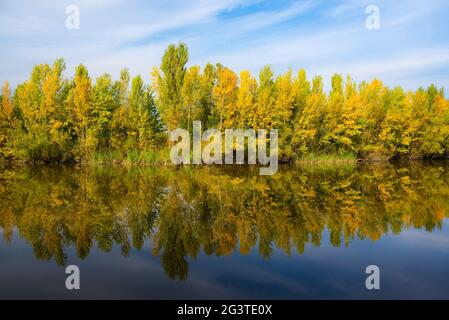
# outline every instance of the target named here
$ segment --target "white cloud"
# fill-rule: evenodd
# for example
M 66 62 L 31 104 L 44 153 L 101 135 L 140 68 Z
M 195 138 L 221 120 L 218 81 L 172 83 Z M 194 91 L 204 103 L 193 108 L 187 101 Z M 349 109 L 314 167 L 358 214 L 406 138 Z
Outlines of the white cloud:
M 14 84 L 27 78 L 33 65 L 39 63 L 49 63 L 57 57 L 64 57 L 70 70 L 80 62 L 86 63 L 94 76 L 107 71 L 117 76 L 121 67 L 127 66 L 135 73 L 140 73 L 146 78 L 154 65 L 158 65 L 167 43 L 183 41 L 189 45 L 192 64 L 202 64 L 206 62 L 221 62 L 237 70 L 248 69 L 256 73 L 264 64 L 271 64 L 279 71 L 304 67 L 309 74 L 322 73 L 326 76 L 334 72 L 350 73 L 359 78 L 380 77 L 385 80 L 414 85 L 435 78 L 439 85 L 449 85 L 447 77 L 435 74 L 435 69 L 449 69 L 447 48 L 441 41 L 442 27 L 448 28 L 448 23 L 443 10 L 449 6 L 448 1 L 436 0 L 430 6 L 425 0 L 393 1 L 377 0 L 381 10 L 381 30 L 373 32 L 364 29 L 365 16 L 364 5 L 371 1 L 316 1 L 308 0 L 276 3 L 262 0 L 131 1 L 117 0 L 74 0 L 29 2 L 19 0 L 0 3 L 0 39 L 2 46 L 0 53 L 0 80 L 8 78 Z M 81 30 L 71 32 L 65 28 L 65 6 L 72 3 L 81 6 Z

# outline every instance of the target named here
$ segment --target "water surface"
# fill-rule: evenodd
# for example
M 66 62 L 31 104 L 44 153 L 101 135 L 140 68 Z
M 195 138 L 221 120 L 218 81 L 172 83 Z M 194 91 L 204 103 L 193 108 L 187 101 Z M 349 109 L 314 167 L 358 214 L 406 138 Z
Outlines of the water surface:
M 2 168 L 0 172 L 0 298 L 130 298 L 229 299 L 245 298 L 282 299 L 425 298 L 449 298 L 449 168 L 442 164 L 426 165 L 416 163 L 409 166 L 373 165 L 282 167 L 274 177 L 260 177 L 256 167 L 157 168 L 139 169 L 115 168 L 38 167 Z M 65 287 L 65 265 L 79 265 L 81 272 L 81 291 L 68 291 Z M 381 269 L 381 291 L 368 291 L 365 287 L 365 267 L 373 263 Z

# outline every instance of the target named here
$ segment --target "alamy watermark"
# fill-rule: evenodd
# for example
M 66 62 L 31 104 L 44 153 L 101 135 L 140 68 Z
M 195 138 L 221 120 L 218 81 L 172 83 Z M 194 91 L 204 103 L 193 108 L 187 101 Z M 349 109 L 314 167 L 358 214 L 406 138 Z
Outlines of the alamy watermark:
M 66 278 L 65 284 L 67 290 L 80 290 L 80 270 L 78 266 L 74 265 L 70 265 L 66 267 L 65 273 L 70 275 Z
M 224 154 L 224 164 L 245 164 L 245 148 L 247 152 L 247 164 L 255 165 L 258 163 L 264 166 L 269 164 L 269 167 L 261 167 L 259 171 L 260 175 L 274 175 L 278 169 L 278 129 L 271 129 L 268 137 L 266 129 L 248 129 L 244 130 L 240 129 L 226 129 L 224 133 L 224 145 L 223 142 L 223 133 L 216 129 L 209 129 L 203 132 L 202 131 L 201 121 L 194 121 L 193 124 L 192 144 L 189 131 L 185 129 L 175 129 L 170 134 L 170 142 L 178 142 L 171 148 L 170 157 L 172 162 L 177 165 L 183 164 L 185 165 L 194 164 L 199 165 L 204 164 L 208 165 L 213 164 L 219 165 L 223 164 L 223 152 Z M 203 147 L 203 142 L 208 143 Z M 269 150 L 267 150 L 267 144 L 269 144 Z
M 370 265 L 366 267 L 365 273 L 370 275 L 366 278 L 365 285 L 368 290 L 380 290 L 380 269 L 378 266 L 374 265 Z
M 65 21 L 65 25 L 68 30 L 79 30 L 80 28 L 80 10 L 78 6 L 76 5 L 70 5 L 65 8 L 65 13 L 67 16 Z

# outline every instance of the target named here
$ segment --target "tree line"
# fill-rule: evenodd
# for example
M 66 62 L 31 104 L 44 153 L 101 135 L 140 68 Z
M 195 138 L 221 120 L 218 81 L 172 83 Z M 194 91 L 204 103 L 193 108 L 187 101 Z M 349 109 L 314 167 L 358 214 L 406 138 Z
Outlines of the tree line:
M 62 59 L 56 60 L 52 66 L 45 64 L 35 66 L 29 79 L 18 86 L 12 94 L 8 81 L 2 86 L 0 121 L 0 158 L 30 161 L 56 162 L 87 161 L 101 154 L 108 154 L 117 159 L 132 159 L 136 162 L 154 159 L 153 155 L 168 148 L 167 131 L 177 128 L 192 129 L 193 121 L 200 120 L 205 127 L 223 130 L 229 128 L 279 129 L 279 151 L 281 160 L 301 159 L 310 155 L 326 155 L 347 156 L 360 159 L 422 159 L 449 158 L 449 102 L 445 97 L 444 90 L 432 85 L 412 91 L 406 91 L 400 87 L 389 88 L 379 80 L 357 83 L 350 77 L 334 74 L 329 92 L 324 91 L 322 76 L 317 76 L 309 80 L 304 69 L 295 74 L 290 70 L 276 77 L 270 66 L 264 66 L 256 79 L 249 71 L 242 71 L 239 75 L 229 68 L 220 64 L 208 64 L 202 68 L 198 66 L 188 66 L 189 54 L 187 46 L 181 43 L 167 47 L 160 66 L 154 68 L 151 74 L 151 85 L 145 84 L 141 76 L 131 77 L 127 68 L 121 71 L 119 80 L 114 81 L 109 74 L 103 74 L 93 81 L 84 65 L 79 65 L 72 79 L 62 76 L 66 66 Z

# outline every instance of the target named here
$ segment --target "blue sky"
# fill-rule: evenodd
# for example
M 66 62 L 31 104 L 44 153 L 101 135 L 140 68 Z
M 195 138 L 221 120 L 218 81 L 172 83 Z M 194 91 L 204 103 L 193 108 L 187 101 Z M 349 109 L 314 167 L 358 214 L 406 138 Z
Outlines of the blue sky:
M 305 68 L 310 78 L 317 74 L 324 75 L 327 84 L 332 73 L 350 74 L 358 81 L 379 78 L 389 86 L 401 85 L 409 90 L 432 83 L 449 88 L 449 1 L 445 0 L 309 0 L 291 1 L 235 0 L 166 0 L 162 1 L 124 0 L 42 0 L 38 1 L 0 0 L 0 81 L 9 80 L 13 86 L 27 79 L 33 65 L 40 63 L 49 63 L 62 56 L 67 64 L 67 76 L 71 77 L 77 64 L 85 63 L 94 77 L 107 71 L 117 78 L 122 67 L 128 67 L 133 75 L 140 74 L 149 82 L 152 67 L 159 64 L 164 50 L 169 43 L 185 42 L 190 47 L 190 65 L 220 62 L 238 71 L 248 69 L 256 74 L 264 64 L 270 64 L 277 73 Z M 65 26 L 65 7 L 73 3 L 80 8 L 80 30 L 68 30 Z M 380 8 L 380 30 L 369 30 L 365 27 L 366 7 L 373 4 Z

